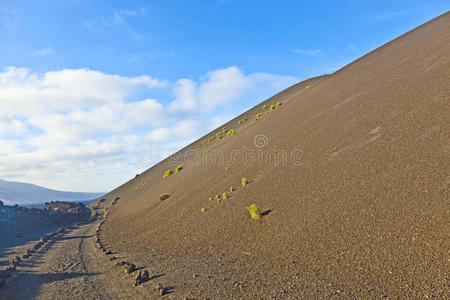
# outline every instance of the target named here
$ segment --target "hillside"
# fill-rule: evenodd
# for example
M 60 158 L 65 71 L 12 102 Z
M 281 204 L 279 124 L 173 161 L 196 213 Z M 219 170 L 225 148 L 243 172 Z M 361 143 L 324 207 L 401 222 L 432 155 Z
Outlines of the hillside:
M 74 201 L 93 200 L 103 195 L 99 193 L 70 192 L 54 190 L 32 184 L 19 182 L 13 182 L 0 179 L 0 200 L 10 205 L 17 204 L 23 205 L 30 204 L 35 204 L 53 201 Z
M 111 209 L 101 237 L 109 247 L 152 269 L 157 274 L 164 274 L 159 281 L 175 288 L 175 293 L 196 297 L 228 298 L 241 297 L 311 297 L 315 296 L 374 297 L 415 297 L 444 296 L 448 245 L 449 196 L 450 36 L 450 12 L 443 15 L 386 44 L 329 76 L 308 80 L 273 97 L 221 127 L 237 130 L 234 135 L 212 140 L 207 147 L 206 140 L 222 129 L 216 130 L 108 194 L 108 201 L 120 196 L 119 201 Z M 258 221 L 252 220 L 244 207 L 256 203 L 266 214 Z M 235 188 L 228 198 L 218 203 L 214 197 L 228 191 L 231 185 Z M 184 169 L 163 179 L 164 172 L 181 164 Z M 283 104 L 272 110 L 262 107 L 279 101 Z M 171 196 L 163 201 L 157 201 L 162 192 Z M 243 188 L 240 183 L 243 176 L 250 182 Z M 264 113 L 256 122 L 251 117 L 259 112 Z M 248 120 L 238 124 L 245 116 Z
M 448 264 L 450 204 L 449 190 L 450 110 L 450 12 L 440 16 L 371 52 L 333 74 L 309 79 L 283 91 L 227 123 L 99 199 L 90 206 L 94 222 L 64 229 L 37 252 L 20 262 L 12 262 L 7 256 L 24 254 L 37 240 L 29 245 L 20 244 L 0 254 L 0 299 L 55 299 L 69 297 L 80 299 L 187 299 L 317 299 L 328 298 L 371 299 L 380 298 L 397 299 L 448 298 Z M 260 208 L 261 218 L 254 220 L 245 208 L 253 204 Z M 164 177 L 167 170 L 174 172 Z

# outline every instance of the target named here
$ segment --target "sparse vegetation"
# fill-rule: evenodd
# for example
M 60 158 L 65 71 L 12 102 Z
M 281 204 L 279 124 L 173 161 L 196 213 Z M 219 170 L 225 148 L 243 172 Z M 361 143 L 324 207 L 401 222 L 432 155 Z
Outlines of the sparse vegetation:
M 270 106 L 270 110 L 274 110 L 275 108 L 275 104 L 273 104 Z
M 266 109 L 268 106 L 269 105 L 263 105 L 263 109 Z
M 176 174 L 182 170 L 183 168 L 183 166 L 182 165 L 178 165 L 175 170 L 175 174 Z
M 227 167 L 226 166 L 225 171 L 229 171 L 229 167 Z
M 235 134 L 235 131 L 236 130 L 232 129 L 228 131 L 227 134 L 227 135 L 231 136 Z
M 280 101 L 276 103 L 276 106 L 281 106 L 282 105 L 282 101 L 281 103 Z
M 229 197 L 226 191 L 225 194 L 224 192 L 222 196 L 223 200 L 225 200 L 229 198 Z
M 257 220 L 255 219 L 260 219 L 261 215 L 260 214 L 260 210 L 256 204 L 252 204 L 248 207 L 245 207 L 249 212 L 251 216 L 251 218 Z
M 310 87 L 311 86 L 307 85 L 306 88 L 309 89 Z
M 163 176 L 163 178 L 167 178 L 169 176 L 173 173 L 173 171 L 169 169 L 170 170 L 166 170 Z
M 206 212 L 206 209 L 204 208 L 201 209 L 202 212 Z
M 207 200 L 212 201 L 214 199 L 211 197 Z
M 253 118 L 255 121 L 259 119 L 259 117 L 260 117 L 264 114 L 262 113 L 257 113 L 257 114 L 253 116 Z
M 118 201 L 120 198 L 121 197 L 117 197 L 112 201 L 111 205 L 115 205 Z
M 158 200 L 161 201 L 165 200 L 171 196 L 167 193 L 163 193 L 159 195 Z
M 244 123 L 243 122 L 247 121 L 247 118 L 244 118 L 240 120 L 239 119 L 238 124 Z
M 230 186 L 229 191 L 231 192 L 235 191 L 234 190 L 233 186 Z
M 246 186 L 248 182 L 247 178 L 245 177 L 244 176 L 241 180 L 241 182 L 242 186 Z

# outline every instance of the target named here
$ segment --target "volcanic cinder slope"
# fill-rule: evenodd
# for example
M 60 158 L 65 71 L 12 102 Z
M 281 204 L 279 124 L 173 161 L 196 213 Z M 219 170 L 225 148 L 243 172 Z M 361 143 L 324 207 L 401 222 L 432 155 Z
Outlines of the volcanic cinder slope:
M 112 207 L 101 236 L 106 245 L 139 265 L 145 265 L 157 278 L 152 280 L 172 287 L 175 295 L 196 297 L 227 298 L 240 297 L 249 298 L 274 296 L 280 298 L 340 296 L 349 297 L 447 297 L 449 235 L 449 208 L 450 12 L 443 15 L 382 46 L 333 74 L 305 81 L 282 92 L 221 127 L 236 130 L 236 134 L 217 139 L 205 147 L 205 141 L 221 129 L 216 130 L 108 194 L 107 201 L 121 197 Z M 252 220 L 244 207 L 256 203 L 265 214 L 260 220 Z M 283 104 L 254 121 L 252 116 L 279 100 Z M 229 190 L 230 186 L 236 187 L 228 199 L 220 202 L 207 200 Z M 166 169 L 173 169 L 179 164 L 184 165 L 183 171 L 163 179 Z M 171 196 L 162 202 L 157 199 L 162 192 Z M 243 176 L 250 182 L 243 188 L 240 183 Z M 237 124 L 244 117 L 249 119 L 245 122 Z

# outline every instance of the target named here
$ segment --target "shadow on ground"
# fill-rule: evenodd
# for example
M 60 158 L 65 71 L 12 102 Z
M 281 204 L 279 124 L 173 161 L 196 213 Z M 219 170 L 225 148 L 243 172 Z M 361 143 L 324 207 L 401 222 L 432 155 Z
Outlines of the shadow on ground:
M 76 272 L 70 273 L 59 273 L 37 274 L 32 274 L 29 272 L 24 271 L 20 272 L 20 271 L 15 273 L 14 277 L 8 279 L 7 285 L 0 290 L 0 299 L 33 299 L 38 296 L 43 285 L 58 281 L 63 281 L 79 277 L 83 277 L 94 276 L 99 273 L 80 273 Z

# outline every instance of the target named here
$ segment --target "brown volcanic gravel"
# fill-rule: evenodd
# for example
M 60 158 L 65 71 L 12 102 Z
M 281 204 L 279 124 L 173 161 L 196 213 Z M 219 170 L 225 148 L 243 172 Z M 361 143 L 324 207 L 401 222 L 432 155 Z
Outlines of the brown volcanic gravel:
M 178 161 L 165 160 L 107 195 L 107 202 L 120 196 L 103 227 L 101 237 L 112 251 L 128 256 L 130 262 L 152 269 L 152 284 L 161 283 L 173 297 L 216 298 L 319 298 L 341 296 L 347 298 L 423 298 L 448 296 L 449 246 L 449 217 L 450 17 L 447 13 L 386 44 L 331 75 L 312 79 L 294 86 L 264 102 L 269 105 L 282 100 L 282 105 L 254 122 L 251 116 L 262 111 L 262 104 L 223 126 L 236 130 L 236 134 L 214 142 L 199 152 L 201 158 L 211 151 L 221 154 L 227 162 L 233 150 L 240 151 L 231 165 L 215 162 L 194 164 L 185 159 L 185 154 L 199 148 L 200 140 L 177 153 Z M 251 220 L 244 207 L 256 203 L 266 214 L 258 221 Z M 269 154 L 289 155 L 286 164 L 274 160 L 261 162 L 256 158 Z M 229 190 L 230 185 L 236 188 L 228 199 L 220 202 L 207 200 Z M 163 179 L 164 170 L 173 169 L 183 163 L 183 171 Z M 252 152 L 256 161 L 244 160 L 243 150 Z M 247 177 L 250 183 L 243 188 L 240 183 L 242 177 Z M 164 201 L 157 201 L 162 192 L 171 196 Z M 302 159 L 294 164 L 291 153 Z M 247 121 L 238 126 L 238 120 L 247 117 Z M 151 291 L 151 284 L 142 287 Z

